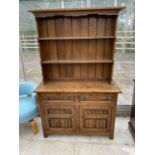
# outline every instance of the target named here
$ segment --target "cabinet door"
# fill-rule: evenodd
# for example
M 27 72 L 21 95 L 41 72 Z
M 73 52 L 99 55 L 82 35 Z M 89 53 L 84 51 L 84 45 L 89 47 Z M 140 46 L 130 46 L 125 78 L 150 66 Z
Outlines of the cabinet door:
M 112 111 L 112 104 L 101 104 L 91 103 L 93 104 L 88 103 L 90 104 L 80 105 L 80 131 L 83 132 L 110 132 L 111 115 Z
M 63 103 L 51 103 L 48 105 L 44 106 L 45 117 L 45 121 L 46 129 L 49 131 L 56 132 L 60 132 L 58 133 L 62 132 L 73 131 L 75 130 L 75 106 L 70 103 L 72 105 L 66 105 Z

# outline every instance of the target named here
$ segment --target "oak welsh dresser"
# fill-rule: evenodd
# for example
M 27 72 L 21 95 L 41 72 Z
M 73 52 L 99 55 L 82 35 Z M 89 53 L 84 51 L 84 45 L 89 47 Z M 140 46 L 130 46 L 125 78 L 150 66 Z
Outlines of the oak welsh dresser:
M 35 91 L 37 93 L 44 137 L 47 137 L 51 134 L 77 134 L 100 135 L 110 136 L 108 138 L 113 139 L 114 135 L 115 115 L 118 95 L 121 91 L 117 85 L 112 82 L 114 63 L 114 58 L 116 34 L 116 25 L 119 12 L 125 7 L 108 7 L 106 8 L 93 8 L 71 9 L 52 9 L 30 10 L 35 16 L 37 25 L 41 64 L 43 81 L 37 88 Z

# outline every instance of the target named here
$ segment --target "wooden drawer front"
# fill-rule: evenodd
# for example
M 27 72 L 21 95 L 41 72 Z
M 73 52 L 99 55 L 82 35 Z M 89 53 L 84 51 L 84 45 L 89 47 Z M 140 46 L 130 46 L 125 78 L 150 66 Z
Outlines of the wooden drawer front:
M 67 105 L 65 106 L 66 105 L 61 105 L 61 107 L 58 105 L 51 105 L 53 106 L 49 105 L 51 106 L 45 106 L 44 109 L 45 114 L 46 128 L 47 130 L 58 131 L 74 131 L 75 129 L 75 108 L 76 107 Z
M 113 102 L 114 100 L 115 94 L 42 94 L 41 97 L 42 102 L 46 102 L 57 101 L 59 102 L 60 100 L 60 102 L 63 101 L 76 102 L 74 101 L 78 102 L 77 101 L 81 102 L 86 101 L 96 101 L 109 102 Z
M 114 94 L 87 94 L 83 95 L 83 93 L 79 98 L 80 101 L 98 101 L 109 102 L 113 102 L 114 100 Z
M 41 98 L 43 102 L 46 101 L 44 102 L 53 101 L 74 101 L 75 100 L 75 96 L 74 95 L 66 94 L 43 94 L 42 93 Z
M 80 131 L 87 132 L 110 132 L 110 128 L 111 118 L 112 109 L 111 106 L 105 105 L 100 105 L 100 106 L 98 105 L 94 106 L 96 105 L 90 106 L 92 105 L 81 105 L 80 108 Z

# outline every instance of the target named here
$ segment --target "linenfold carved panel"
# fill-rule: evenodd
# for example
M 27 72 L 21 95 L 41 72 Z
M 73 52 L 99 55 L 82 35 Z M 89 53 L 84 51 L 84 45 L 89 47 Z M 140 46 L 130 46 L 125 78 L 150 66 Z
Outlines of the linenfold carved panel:
M 109 112 L 108 111 L 107 109 L 84 109 L 82 112 L 83 124 L 83 128 L 87 128 L 106 129 L 107 127 L 107 118 L 103 118 L 103 117 L 107 117 Z
M 107 121 L 108 123 L 107 119 L 86 119 L 84 120 L 83 121 L 83 127 L 86 128 L 93 129 L 91 128 L 98 129 L 107 129 Z
M 72 128 L 72 119 L 70 118 L 63 118 L 65 119 L 61 118 L 49 118 L 48 123 L 49 123 L 49 127 L 52 128 Z
M 47 118 L 47 124 L 46 124 L 49 130 L 54 130 L 56 131 L 57 129 L 61 130 L 65 129 L 69 130 L 73 130 L 75 122 L 74 117 L 74 115 L 75 111 L 74 106 L 66 106 L 68 105 L 60 107 L 59 108 L 59 103 L 58 105 L 54 104 L 56 105 L 46 106 L 45 111 L 47 115 L 46 114 Z
M 91 131 L 95 130 L 102 131 L 109 131 L 111 114 L 111 110 L 110 106 L 95 106 L 84 105 L 80 106 L 80 119 L 81 125 L 80 127 L 81 131 Z

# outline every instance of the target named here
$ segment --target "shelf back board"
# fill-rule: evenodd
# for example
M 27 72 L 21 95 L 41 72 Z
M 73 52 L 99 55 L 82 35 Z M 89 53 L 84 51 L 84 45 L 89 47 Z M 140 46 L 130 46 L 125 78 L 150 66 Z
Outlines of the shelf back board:
M 89 79 L 112 80 L 113 70 L 114 52 L 116 37 L 116 31 L 117 19 L 119 12 L 125 7 L 110 7 L 106 8 L 96 8 L 74 9 L 50 9 L 34 10 L 30 10 L 35 16 L 37 25 L 38 33 L 38 39 L 40 50 L 42 73 L 44 81 L 48 80 L 61 79 Z

